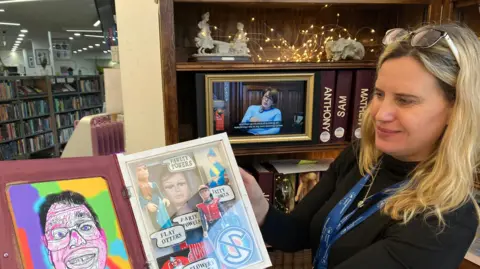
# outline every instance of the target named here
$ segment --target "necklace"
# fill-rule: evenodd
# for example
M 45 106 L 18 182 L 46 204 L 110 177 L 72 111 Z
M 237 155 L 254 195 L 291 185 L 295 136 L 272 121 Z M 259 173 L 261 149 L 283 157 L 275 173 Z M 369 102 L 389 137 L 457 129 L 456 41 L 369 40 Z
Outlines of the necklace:
M 382 159 L 380 159 L 380 161 L 378 163 L 377 168 L 375 168 L 375 173 L 372 178 L 371 183 L 370 183 L 367 191 L 363 199 L 358 202 L 357 206 L 358 208 L 362 208 L 364 205 L 366 200 L 372 196 L 368 196 L 373 185 L 379 170 L 380 164 L 381 166 Z

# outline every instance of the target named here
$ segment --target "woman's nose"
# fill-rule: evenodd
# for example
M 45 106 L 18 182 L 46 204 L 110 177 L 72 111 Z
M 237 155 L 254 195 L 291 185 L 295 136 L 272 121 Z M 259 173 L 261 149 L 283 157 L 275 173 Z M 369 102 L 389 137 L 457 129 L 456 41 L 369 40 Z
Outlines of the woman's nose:
M 389 101 L 385 100 L 379 104 L 379 107 L 376 114 L 375 115 L 375 120 L 380 121 L 393 121 L 395 118 L 396 106 Z

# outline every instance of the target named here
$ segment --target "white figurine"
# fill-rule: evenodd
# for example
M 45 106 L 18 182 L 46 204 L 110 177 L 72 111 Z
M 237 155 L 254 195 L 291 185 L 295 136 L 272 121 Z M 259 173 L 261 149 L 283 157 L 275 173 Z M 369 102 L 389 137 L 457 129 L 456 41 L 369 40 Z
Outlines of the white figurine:
M 202 15 L 202 21 L 198 22 L 198 26 L 200 30 L 195 39 L 196 45 L 198 49 L 198 54 L 202 55 L 205 54 L 205 49 L 213 49 L 214 47 L 214 41 L 211 35 L 210 27 L 208 23 L 210 15 L 209 12 L 206 13 Z
M 335 61 L 350 59 L 357 60 L 362 60 L 365 55 L 365 48 L 361 43 L 356 41 L 352 39 L 347 39 L 341 38 L 335 41 L 331 41 L 327 42 L 325 46 L 325 50 L 327 55 L 327 59 Z
M 249 50 L 247 44 L 248 38 L 245 36 L 247 35 L 244 31 L 244 24 L 240 22 L 237 23 L 237 28 L 238 32 L 236 34 L 234 39 L 233 50 L 234 53 L 240 55 L 249 55 Z

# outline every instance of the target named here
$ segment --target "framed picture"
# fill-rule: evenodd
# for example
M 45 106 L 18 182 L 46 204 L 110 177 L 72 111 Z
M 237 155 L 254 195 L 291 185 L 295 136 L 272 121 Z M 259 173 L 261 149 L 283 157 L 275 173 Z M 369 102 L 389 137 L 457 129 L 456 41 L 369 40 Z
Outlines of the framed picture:
M 34 58 L 33 56 L 29 56 L 28 59 L 28 67 L 31 68 L 35 68 L 35 63 Z
M 197 74 L 197 101 L 199 110 L 203 108 L 204 112 L 198 111 L 198 126 L 201 137 L 226 132 L 232 144 L 287 142 L 312 141 L 312 132 L 314 93 L 314 85 L 315 73 L 289 73 L 259 74 Z
M 35 52 L 36 64 L 40 66 L 41 66 L 43 61 L 46 60 L 47 64 L 45 65 L 50 65 L 50 53 L 49 49 L 36 49 Z
M 71 59 L 72 54 L 70 41 L 66 40 L 57 39 L 53 40 L 52 39 L 52 43 L 53 55 L 55 59 L 56 60 L 67 60 Z

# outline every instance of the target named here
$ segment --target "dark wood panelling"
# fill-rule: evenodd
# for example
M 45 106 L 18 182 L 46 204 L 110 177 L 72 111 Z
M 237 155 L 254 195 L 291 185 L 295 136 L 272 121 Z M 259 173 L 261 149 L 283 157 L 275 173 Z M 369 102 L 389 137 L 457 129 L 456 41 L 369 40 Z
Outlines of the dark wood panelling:
M 176 86 L 176 75 L 175 66 L 176 62 L 175 57 L 175 52 L 174 19 L 173 0 L 161 0 L 159 4 L 159 13 L 161 62 L 163 86 L 163 97 L 165 128 L 165 138 L 167 146 L 178 142 L 178 110 Z
M 375 68 L 377 62 L 373 61 L 342 61 L 344 62 L 327 63 L 329 62 L 321 63 L 254 63 L 249 64 L 241 63 L 207 63 L 185 62 L 180 62 L 176 64 L 177 71 L 224 71 L 257 70 L 303 70 L 307 69 L 311 70 L 330 69 L 348 69 L 371 68 Z
M 276 4 L 281 3 L 291 3 L 298 4 L 302 3 L 315 4 L 331 4 L 333 1 L 337 4 L 428 4 L 431 2 L 428 0 L 334 0 L 336 1 L 328 0 L 232 0 L 175 0 L 175 2 L 181 2 L 196 3 L 200 2 L 207 3 L 226 3 L 224 2 L 233 3 L 272 3 Z

